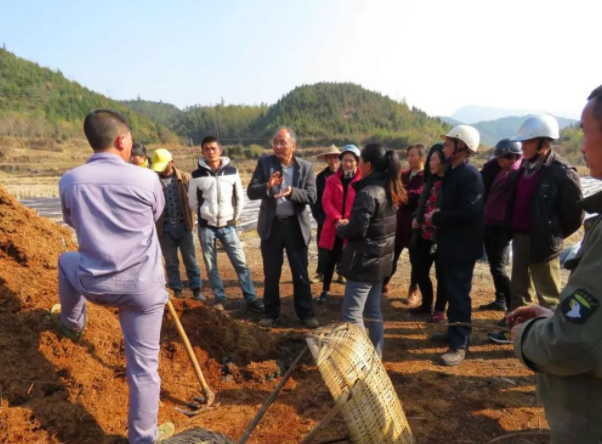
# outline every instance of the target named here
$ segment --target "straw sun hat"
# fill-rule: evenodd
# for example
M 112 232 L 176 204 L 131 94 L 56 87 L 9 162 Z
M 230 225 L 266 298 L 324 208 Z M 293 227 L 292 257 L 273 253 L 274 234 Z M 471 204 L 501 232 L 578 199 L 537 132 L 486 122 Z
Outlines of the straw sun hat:
M 324 152 L 320 154 L 317 155 L 317 158 L 324 160 L 325 156 L 332 155 L 340 155 L 341 152 L 340 151 L 335 145 L 332 145 Z

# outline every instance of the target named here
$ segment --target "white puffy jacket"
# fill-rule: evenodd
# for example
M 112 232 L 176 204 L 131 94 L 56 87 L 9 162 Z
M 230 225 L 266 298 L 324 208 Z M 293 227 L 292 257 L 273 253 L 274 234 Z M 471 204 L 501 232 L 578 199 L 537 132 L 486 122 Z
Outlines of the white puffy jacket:
M 199 168 L 191 173 L 191 180 L 189 186 L 188 197 L 190 208 L 197 213 L 199 226 L 223 227 L 227 225 L 232 225 L 241 215 L 244 205 L 244 195 L 241 180 L 237 169 L 231 165 L 228 157 L 221 157 L 220 167 L 216 171 L 207 166 L 204 159 L 198 160 Z

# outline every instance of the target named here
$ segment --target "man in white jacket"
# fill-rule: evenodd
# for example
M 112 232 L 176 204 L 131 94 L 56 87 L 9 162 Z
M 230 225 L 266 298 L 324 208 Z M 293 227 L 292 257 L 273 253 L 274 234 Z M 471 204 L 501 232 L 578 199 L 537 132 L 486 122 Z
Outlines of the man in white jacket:
M 223 284 L 217 266 L 217 248 L 216 243 L 219 239 L 238 275 L 240 285 L 249 310 L 264 313 L 264 303 L 257 299 L 249 268 L 246 264 L 246 259 L 235 226 L 244 206 L 244 194 L 238 170 L 230 164 L 229 158 L 221 157 L 222 149 L 217 139 L 211 135 L 203 139 L 201 146 L 204 159 L 198 160 L 199 168 L 191 173 L 192 179 L 189 186 L 188 197 L 191 209 L 197 213 L 198 221 L 199 237 L 203 253 L 203 257 L 210 285 L 215 297 L 214 307 L 221 312 L 225 307 L 226 297 Z

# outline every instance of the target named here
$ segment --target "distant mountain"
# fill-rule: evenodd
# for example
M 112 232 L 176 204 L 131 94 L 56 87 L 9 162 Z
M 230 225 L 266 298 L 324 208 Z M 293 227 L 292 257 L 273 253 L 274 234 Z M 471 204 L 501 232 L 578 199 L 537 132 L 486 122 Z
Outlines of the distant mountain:
M 130 107 L 101 95 L 65 78 L 61 72 L 42 67 L 35 63 L 21 58 L 5 50 L 0 48 L 0 135 L 6 135 L 26 137 L 52 137 L 56 138 L 83 137 L 82 122 L 89 111 L 98 108 L 110 108 L 122 113 L 129 119 L 135 139 L 145 142 L 163 142 L 175 140 L 174 135 L 163 126 L 133 111 Z
M 520 126 L 527 116 L 509 117 L 500 118 L 495 120 L 483 121 L 470 124 L 478 130 L 481 136 L 481 144 L 487 147 L 492 147 L 500 140 L 506 138 L 513 137 Z M 558 117 L 557 118 L 561 130 L 578 123 L 577 120 Z M 454 126 L 464 123 L 449 117 L 438 117 L 444 122 Z
M 374 140 L 381 141 L 394 148 L 404 148 L 413 143 L 431 144 L 442 133 L 446 132 L 447 125 L 417 109 L 395 101 L 384 95 L 370 91 L 352 83 L 320 83 L 297 87 L 271 106 L 263 104 L 257 106 L 220 104 L 213 106 L 194 106 L 181 111 L 169 104 L 139 100 L 123 102 L 142 114 L 166 126 L 182 138 L 198 143 L 209 134 L 216 136 L 228 144 L 244 144 L 257 143 L 267 145 L 275 130 L 281 126 L 289 126 L 295 130 L 302 146 L 354 143 L 359 144 Z
M 525 116 L 530 114 L 543 113 L 549 112 L 554 115 L 566 118 L 578 120 L 580 116 L 574 113 L 553 112 L 540 110 L 511 109 L 511 110 L 473 105 L 469 105 L 461 108 L 454 112 L 450 117 L 458 121 L 470 124 L 485 121 L 495 120 L 506 117 L 519 116 Z

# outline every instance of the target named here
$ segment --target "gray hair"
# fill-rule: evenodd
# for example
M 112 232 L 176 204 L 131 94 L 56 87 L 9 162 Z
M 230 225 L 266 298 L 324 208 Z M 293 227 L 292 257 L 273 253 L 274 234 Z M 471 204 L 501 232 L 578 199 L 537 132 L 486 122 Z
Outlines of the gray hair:
M 288 133 L 292 141 L 296 144 L 297 142 L 297 138 L 295 133 L 290 127 L 284 126 L 280 126 L 282 127 L 279 127 L 272 138 L 272 141 L 276 136 L 277 133 L 283 130 L 284 130 Z

